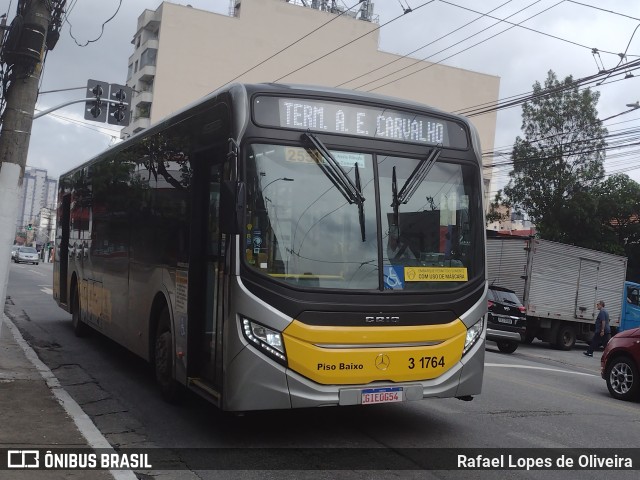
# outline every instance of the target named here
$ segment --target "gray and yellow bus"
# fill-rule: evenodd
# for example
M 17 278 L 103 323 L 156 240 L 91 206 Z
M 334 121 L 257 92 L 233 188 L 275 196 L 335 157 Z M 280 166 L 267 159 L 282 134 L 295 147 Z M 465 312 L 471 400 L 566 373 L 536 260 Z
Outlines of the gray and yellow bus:
M 72 314 L 72 325 L 78 336 L 93 328 L 152 363 L 162 394 L 171 400 L 186 386 L 226 410 L 238 411 L 410 401 L 431 397 L 455 397 L 467 400 L 481 391 L 483 377 L 486 299 L 484 222 L 480 147 L 476 131 L 466 119 L 403 100 L 327 88 L 271 84 L 235 84 L 214 93 L 60 177 L 53 295 L 60 306 Z

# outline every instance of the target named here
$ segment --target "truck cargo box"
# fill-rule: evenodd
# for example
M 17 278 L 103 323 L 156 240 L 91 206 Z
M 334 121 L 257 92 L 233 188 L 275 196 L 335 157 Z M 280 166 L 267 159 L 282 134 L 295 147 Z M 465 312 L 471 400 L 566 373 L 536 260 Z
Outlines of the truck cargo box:
M 527 337 L 535 336 L 560 348 L 572 348 L 576 338 L 588 341 L 592 334 L 592 326 L 597 315 L 596 302 L 603 299 L 610 317 L 611 326 L 616 327 L 620 324 L 621 311 L 627 261 L 626 257 L 606 253 L 593 250 L 530 237 L 496 236 L 487 238 L 487 273 L 489 283 L 512 289 L 517 293 L 526 308 L 527 318 Z

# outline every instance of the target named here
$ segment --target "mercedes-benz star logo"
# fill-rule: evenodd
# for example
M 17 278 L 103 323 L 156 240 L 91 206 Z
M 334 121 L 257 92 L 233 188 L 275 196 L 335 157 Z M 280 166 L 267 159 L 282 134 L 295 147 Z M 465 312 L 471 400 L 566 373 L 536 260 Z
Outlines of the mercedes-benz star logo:
M 382 370 L 387 370 L 390 364 L 390 360 L 387 354 L 380 354 L 376 357 L 375 361 L 375 365 L 377 369 Z

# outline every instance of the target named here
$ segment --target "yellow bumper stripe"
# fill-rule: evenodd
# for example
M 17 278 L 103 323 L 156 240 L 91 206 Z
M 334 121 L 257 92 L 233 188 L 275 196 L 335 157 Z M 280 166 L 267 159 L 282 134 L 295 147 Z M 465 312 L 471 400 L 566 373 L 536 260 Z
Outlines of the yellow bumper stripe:
M 467 329 L 459 319 L 447 324 L 393 327 L 335 327 L 307 325 L 295 320 L 283 333 L 289 368 L 320 384 L 364 384 L 376 381 L 404 382 L 432 379 L 442 375 L 461 359 Z M 401 347 L 396 344 L 408 343 L 415 346 Z M 356 348 L 341 348 L 342 345 L 358 346 Z M 389 343 L 389 349 L 383 346 Z

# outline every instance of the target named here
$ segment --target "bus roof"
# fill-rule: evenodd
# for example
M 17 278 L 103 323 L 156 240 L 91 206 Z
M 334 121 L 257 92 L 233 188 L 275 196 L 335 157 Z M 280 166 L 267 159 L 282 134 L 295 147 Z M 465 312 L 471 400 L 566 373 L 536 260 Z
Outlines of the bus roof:
M 103 151 L 86 161 L 61 174 L 61 179 L 97 161 L 106 154 L 116 152 L 126 147 L 140 138 L 152 135 L 156 132 L 183 120 L 200 107 L 206 107 L 222 95 L 229 95 L 242 101 L 246 102 L 247 110 L 249 98 L 256 94 L 278 95 L 289 94 L 307 97 L 316 96 L 332 99 L 341 98 L 355 103 L 370 104 L 385 104 L 392 108 L 403 110 L 411 110 L 431 113 L 465 124 L 471 131 L 473 148 L 479 153 L 479 143 L 477 131 L 473 125 L 466 117 L 413 101 L 374 93 L 315 85 L 267 83 L 232 83 L 210 93 L 187 105 L 149 127 L 133 135 L 125 140 Z

